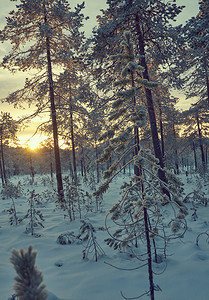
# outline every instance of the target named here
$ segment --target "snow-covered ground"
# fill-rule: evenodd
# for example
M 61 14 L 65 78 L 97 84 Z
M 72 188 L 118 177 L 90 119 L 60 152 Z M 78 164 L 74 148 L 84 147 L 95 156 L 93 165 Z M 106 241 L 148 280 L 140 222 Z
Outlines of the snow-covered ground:
M 44 227 L 36 227 L 37 236 L 24 233 L 28 222 L 27 218 L 19 225 L 10 225 L 8 209 L 12 206 L 12 199 L 1 195 L 0 210 L 0 300 L 6 300 L 13 295 L 14 278 L 16 274 L 9 260 L 12 248 L 18 249 L 22 248 L 27 249 L 29 244 L 38 251 L 36 263 L 44 276 L 44 282 L 50 295 L 47 299 L 54 300 L 122 300 L 121 290 L 126 297 L 135 297 L 147 291 L 149 286 L 148 282 L 147 267 L 129 271 L 121 269 L 132 268 L 138 266 L 138 261 L 123 253 L 112 250 L 104 241 L 108 236 L 104 229 L 104 221 L 106 213 L 119 198 L 119 187 L 123 180 L 123 176 L 112 183 L 108 192 L 104 195 L 102 211 L 86 213 L 83 217 L 89 220 L 96 230 L 95 234 L 98 242 L 106 254 L 101 256 L 96 263 L 89 254 L 89 259 L 83 259 L 84 244 L 75 242 L 69 245 L 62 245 L 57 243 L 57 239 L 60 234 L 72 232 L 77 236 L 81 224 L 78 218 L 72 222 L 63 216 L 63 211 L 57 208 L 53 198 L 50 194 L 51 186 L 41 184 L 41 180 L 37 175 L 34 186 L 29 185 L 27 179 L 16 178 L 14 182 L 21 180 L 24 190 L 34 190 L 41 195 L 44 190 L 46 194 L 42 204 L 38 208 L 45 219 L 43 223 Z M 209 206 L 197 205 L 196 219 L 193 215 L 192 203 L 188 203 L 189 213 L 187 220 L 188 229 L 183 238 L 171 241 L 167 247 L 167 268 L 162 274 L 154 277 L 154 282 L 163 290 L 156 292 L 155 300 L 209 300 L 209 246 L 206 234 L 200 235 L 199 246 L 196 245 L 196 238 L 200 233 L 209 232 Z M 199 180 L 199 186 L 195 176 L 187 176 L 181 175 L 181 179 L 185 184 L 185 196 L 195 189 L 200 191 L 200 185 L 203 180 Z M 18 218 L 23 217 L 29 207 L 26 195 L 14 199 Z M 161 265 L 152 265 L 156 271 L 161 271 Z M 207 192 L 207 186 L 202 188 Z M 119 268 L 110 267 L 110 264 L 115 266 Z M 145 295 L 144 299 L 149 299 Z

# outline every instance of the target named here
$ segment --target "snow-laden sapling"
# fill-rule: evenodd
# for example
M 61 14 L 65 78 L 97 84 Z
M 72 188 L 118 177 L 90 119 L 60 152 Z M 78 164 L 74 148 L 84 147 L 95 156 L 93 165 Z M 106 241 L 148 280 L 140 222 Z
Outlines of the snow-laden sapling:
M 36 257 L 37 255 L 37 251 L 33 251 L 32 246 L 29 246 L 27 251 L 21 249 L 19 250 L 13 249 L 11 254 L 10 261 L 13 265 L 17 274 L 17 277 L 15 277 L 15 283 L 14 288 L 15 294 L 12 299 L 25 300 L 47 300 L 47 293 L 45 285 L 42 283 L 43 279 L 42 273 L 38 270 L 35 264 Z
M 14 183 L 9 182 L 6 186 L 5 185 L 2 191 L 2 194 L 8 198 L 10 198 L 12 202 L 11 205 L 10 209 L 7 210 L 10 216 L 9 218 L 10 224 L 11 225 L 15 225 L 17 226 L 20 221 L 20 219 L 18 218 L 16 209 L 15 200 L 16 199 L 21 196 L 22 191 L 22 187 L 20 182 L 19 181 L 17 185 L 12 184 Z
M 77 237 L 78 239 L 83 241 L 85 243 L 83 253 L 83 259 L 87 259 L 90 254 L 94 260 L 97 261 L 98 261 L 99 256 L 101 256 L 105 254 L 103 250 L 99 244 L 96 239 L 95 233 L 96 231 L 92 224 L 91 223 L 87 221 L 81 220 L 82 225 L 81 225 L 80 229 L 80 233 Z
M 80 219 L 81 219 L 82 215 L 82 204 L 84 207 L 84 204 L 87 211 L 91 200 L 91 196 L 81 188 L 81 184 L 79 183 L 79 179 L 80 178 L 76 177 L 69 178 L 69 176 L 66 176 L 63 181 L 64 181 L 65 191 L 65 198 L 64 198 L 62 203 L 62 207 L 65 212 L 67 212 L 67 215 L 64 215 L 69 217 L 70 221 L 72 221 L 76 219 L 76 214 L 78 214 Z
M 29 199 L 28 197 L 29 208 L 26 214 L 21 220 L 22 221 L 26 219 L 30 220 L 26 228 L 26 233 L 31 233 L 31 235 L 35 235 L 37 236 L 39 235 L 35 234 L 35 228 L 37 228 L 39 226 L 43 228 L 44 228 L 43 222 L 44 220 L 44 218 L 40 210 L 39 211 L 36 207 L 37 204 L 40 204 L 40 195 L 35 193 L 35 190 L 31 190 L 33 191 L 28 191 Z
M 147 89 L 157 87 L 157 84 L 143 79 L 140 75 L 144 69 L 136 62 L 134 50 L 134 45 L 132 41 L 130 32 L 125 32 L 122 44 L 123 48 L 123 52 L 112 58 L 119 60 L 119 66 L 124 66 L 121 75 L 121 79 L 115 82 L 115 87 L 119 89 L 112 106 L 112 111 L 110 115 L 110 135 L 104 133 L 104 139 L 108 141 L 108 145 L 103 154 L 98 161 L 102 163 L 110 159 L 113 153 L 117 153 L 119 158 L 113 162 L 109 169 L 103 173 L 104 182 L 94 194 L 99 195 L 107 191 L 112 180 L 122 171 L 125 166 L 134 165 L 134 176 L 130 178 L 128 182 L 123 185 L 123 192 L 122 197 L 112 208 L 106 216 L 106 229 L 111 237 L 105 241 L 116 249 L 127 248 L 132 252 L 132 256 L 139 260 L 141 267 L 147 266 L 148 270 L 149 286 L 148 291 L 137 297 L 149 296 L 151 300 L 155 300 L 155 291 L 161 289 L 154 283 L 153 256 L 154 255 L 156 263 L 159 263 L 159 258 L 161 254 L 157 254 L 157 249 L 161 249 L 165 256 L 167 242 L 173 238 L 182 237 L 186 228 L 186 224 L 184 218 L 187 213 L 187 209 L 181 201 L 182 185 L 171 173 L 167 172 L 167 180 L 163 181 L 158 173 L 166 171 L 159 166 L 159 160 L 152 154 L 150 150 L 143 149 L 140 143 L 140 129 L 146 125 L 146 108 L 140 104 L 141 87 L 143 86 Z M 172 216 L 170 222 L 166 223 L 163 213 L 166 208 Z M 121 167 L 120 164 L 126 158 L 127 164 Z

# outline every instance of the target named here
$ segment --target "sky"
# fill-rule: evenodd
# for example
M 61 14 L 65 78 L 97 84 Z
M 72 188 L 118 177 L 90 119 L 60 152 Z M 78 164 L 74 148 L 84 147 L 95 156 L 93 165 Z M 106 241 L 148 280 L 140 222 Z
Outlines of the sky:
M 6 70 L 0 68 L 0 99 L 4 98 L 10 93 L 24 86 L 25 78 L 28 77 L 28 74 L 20 72 L 13 74 Z M 88 37 L 91 33 L 92 29 L 96 24 L 96 16 L 100 13 L 100 9 L 106 8 L 106 0 L 85 0 L 85 8 L 84 12 L 85 16 L 89 16 L 89 20 L 85 22 L 84 29 Z M 34 149 L 41 139 L 43 140 L 47 137 L 34 136 L 29 142 L 28 140 L 34 133 L 35 129 L 40 122 L 40 118 L 35 118 L 28 127 L 18 133 L 18 136 L 22 144 L 28 141 L 28 145 Z M 182 13 L 178 17 L 177 23 L 183 23 L 192 16 L 196 15 L 198 11 L 198 0 L 176 0 L 177 4 L 186 6 Z M 0 29 L 2 29 L 6 23 L 5 18 L 11 10 L 15 8 L 15 5 L 19 2 L 12 2 L 9 0 L 0 0 Z M 15 120 L 22 116 L 26 114 L 28 110 L 26 108 L 25 110 L 15 109 L 10 105 L 0 102 L 0 111 L 6 111 L 10 113 Z M 178 106 L 179 108 L 184 109 L 189 108 L 189 102 L 184 100 L 186 98 L 181 93 L 177 93 L 177 95 L 180 99 Z M 0 45 L 0 61 L 8 53 L 9 49 L 9 43 L 5 43 Z M 77 3 L 82 3 L 82 1 L 76 0 L 68 0 L 73 9 Z

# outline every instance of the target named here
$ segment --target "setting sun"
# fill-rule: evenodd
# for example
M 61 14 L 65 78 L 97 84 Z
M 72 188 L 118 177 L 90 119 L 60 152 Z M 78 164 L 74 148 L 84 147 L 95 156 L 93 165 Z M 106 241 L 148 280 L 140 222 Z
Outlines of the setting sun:
M 29 147 L 31 150 L 35 150 L 39 148 L 40 148 L 40 143 L 47 139 L 47 136 L 41 135 L 43 136 L 37 135 L 36 135 L 32 137 L 29 135 L 23 135 L 25 136 L 21 136 L 17 137 L 19 138 L 20 145 L 25 148 L 25 147 Z

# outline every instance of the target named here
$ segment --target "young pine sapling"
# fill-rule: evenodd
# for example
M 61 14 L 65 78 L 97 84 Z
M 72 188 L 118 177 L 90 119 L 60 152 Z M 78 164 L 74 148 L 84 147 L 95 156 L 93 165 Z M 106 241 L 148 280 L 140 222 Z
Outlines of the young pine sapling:
M 15 277 L 15 283 L 14 288 L 15 294 L 13 297 L 13 299 L 23 300 L 47 300 L 47 292 L 44 284 L 42 283 L 43 279 L 42 273 L 38 270 L 35 264 L 35 260 L 37 255 L 37 251 L 33 251 L 32 246 L 29 246 L 27 251 L 20 249 L 19 251 L 15 249 L 12 250 L 12 254 L 10 258 L 10 261 L 13 265 L 17 274 L 17 277 Z
M 29 198 L 28 201 L 29 204 L 29 208 L 26 214 L 22 219 L 21 221 L 22 221 L 28 218 L 29 222 L 26 228 L 26 233 L 31 233 L 31 235 L 36 235 L 37 237 L 37 234 L 35 234 L 35 228 L 39 226 L 42 226 L 40 227 L 44 228 L 44 226 L 42 222 L 45 220 L 41 212 L 41 211 L 36 209 L 36 204 L 40 204 L 40 195 L 35 193 L 35 190 L 31 190 L 33 191 L 28 191 Z

